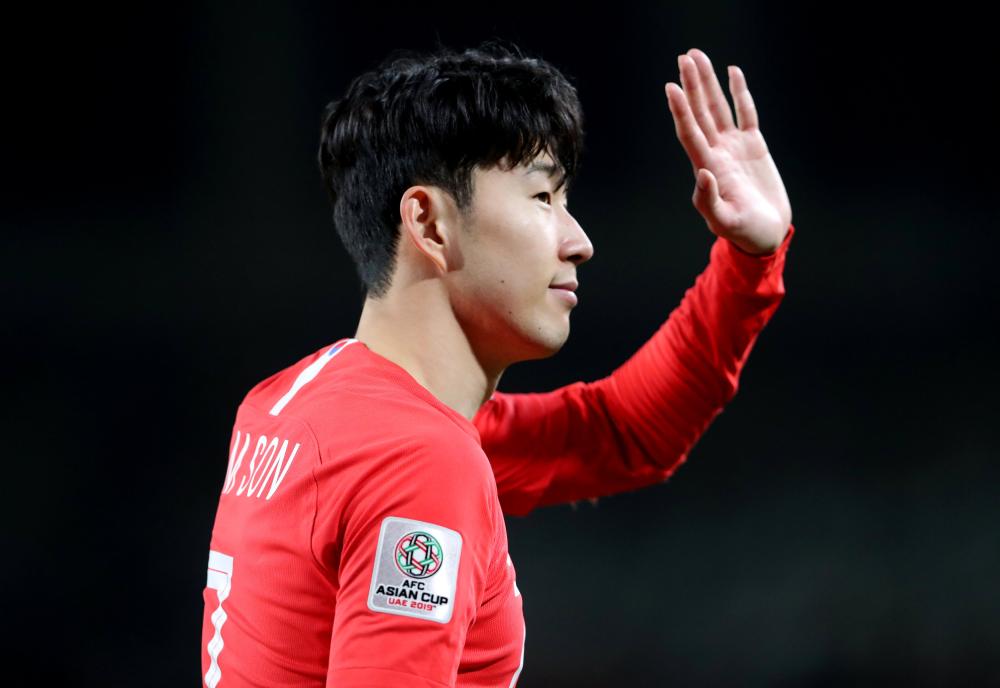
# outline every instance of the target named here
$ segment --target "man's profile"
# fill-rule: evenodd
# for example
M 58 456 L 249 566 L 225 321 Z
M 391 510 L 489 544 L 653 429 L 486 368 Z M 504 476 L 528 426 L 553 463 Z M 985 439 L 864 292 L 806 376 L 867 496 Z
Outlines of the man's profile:
M 695 176 L 694 204 L 715 236 L 708 266 L 655 335 L 608 377 L 531 395 L 497 392 L 498 379 L 512 363 L 552 356 L 567 342 L 581 268 L 595 248 L 568 208 L 569 189 L 579 169 L 584 120 L 575 89 L 554 66 L 494 40 L 474 49 L 392 57 L 355 80 L 324 112 L 318 158 L 338 234 L 354 262 L 366 296 L 357 329 L 253 386 L 238 409 L 213 533 L 204 598 L 202 669 L 205 686 L 285 685 L 334 686 L 515 686 L 524 667 L 526 627 L 503 515 L 632 490 L 667 480 L 737 390 L 739 374 L 756 339 L 784 297 L 782 270 L 793 229 L 787 196 L 757 124 L 757 113 L 739 67 L 729 69 L 735 121 L 706 55 L 695 49 L 679 57 L 680 84 L 666 84 L 667 103 Z

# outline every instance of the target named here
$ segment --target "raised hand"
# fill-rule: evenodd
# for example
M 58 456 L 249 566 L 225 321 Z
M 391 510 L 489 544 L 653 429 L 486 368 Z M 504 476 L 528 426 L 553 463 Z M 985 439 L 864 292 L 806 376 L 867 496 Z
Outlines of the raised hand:
M 735 104 L 736 123 L 707 54 L 693 47 L 677 58 L 682 86 L 667 81 L 665 88 L 677 135 L 692 164 L 696 183 L 692 202 L 714 234 L 727 238 L 747 253 L 762 254 L 774 252 L 785 238 L 792 216 L 789 200 L 780 176 L 758 126 L 758 116 L 742 70 L 734 65 L 728 67 L 729 88 Z

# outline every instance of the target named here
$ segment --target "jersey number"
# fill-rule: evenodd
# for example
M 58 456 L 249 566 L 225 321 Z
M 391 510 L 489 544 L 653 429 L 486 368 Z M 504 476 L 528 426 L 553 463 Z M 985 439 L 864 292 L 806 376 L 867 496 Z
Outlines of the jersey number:
M 221 670 L 218 663 L 218 659 L 224 644 L 222 636 L 222 628 L 227 618 L 227 614 L 223 608 L 223 603 L 228 597 L 231 591 L 233 572 L 233 557 L 217 551 L 210 550 L 206 588 L 217 591 L 218 601 L 218 606 L 211 615 L 211 619 L 214 629 L 214 635 L 206 646 L 211 662 L 210 666 L 204 677 L 205 685 L 209 688 L 216 688 L 221 678 Z

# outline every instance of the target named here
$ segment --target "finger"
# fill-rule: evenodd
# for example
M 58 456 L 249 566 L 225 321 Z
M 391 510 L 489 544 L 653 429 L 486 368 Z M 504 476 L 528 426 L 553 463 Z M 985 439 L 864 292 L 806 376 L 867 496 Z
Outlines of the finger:
M 735 127 L 729 103 L 725 96 L 711 62 L 707 55 L 702 51 L 696 48 L 691 48 L 687 53 L 694 61 L 697 67 L 703 90 L 707 109 L 711 116 L 718 131 L 722 132 Z
M 728 67 L 730 89 L 736 109 L 737 118 L 740 130 L 750 130 L 758 128 L 758 115 L 751 95 L 748 89 L 745 77 L 739 66 L 732 65 Z
M 709 145 L 692 112 L 684 91 L 676 83 L 668 82 L 665 86 L 669 105 L 675 125 L 675 131 L 680 142 L 693 166 L 694 172 L 700 167 L 706 166 L 709 156 Z
M 710 145 L 714 145 L 717 139 L 717 130 L 714 120 L 706 108 L 705 97 L 697 67 L 692 58 L 686 54 L 678 56 L 678 64 L 680 73 L 681 83 L 688 100 L 696 121 Z

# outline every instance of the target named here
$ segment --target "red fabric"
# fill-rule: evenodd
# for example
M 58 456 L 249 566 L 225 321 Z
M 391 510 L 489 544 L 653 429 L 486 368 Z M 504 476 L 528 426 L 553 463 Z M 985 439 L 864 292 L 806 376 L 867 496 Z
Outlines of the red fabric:
M 220 606 L 227 617 L 220 630 L 224 645 L 218 655 L 219 686 L 335 686 L 339 688 L 392 685 L 481 687 L 508 686 L 521 667 L 525 627 L 514 567 L 508 555 L 506 531 L 489 462 L 481 449 L 477 429 L 465 418 L 442 403 L 400 367 L 355 341 L 338 352 L 275 416 L 270 410 L 294 385 L 301 372 L 332 350 L 328 346 L 256 386 L 240 406 L 234 428 L 230 468 L 213 529 L 211 550 L 233 557 L 232 587 Z M 388 516 L 424 521 L 457 531 L 462 538 L 453 613 L 446 623 L 370 610 L 368 600 L 381 523 Z M 219 592 L 205 586 L 202 655 L 203 679 L 214 676 L 210 649 L 218 621 Z M 273 438 L 288 442 L 284 465 L 297 445 L 297 454 L 268 500 L 278 470 L 269 467 L 267 449 Z
M 395 685 L 477 687 L 514 685 L 523 663 L 524 619 L 502 513 L 524 515 L 536 507 L 617 493 L 664 481 L 685 459 L 696 441 L 737 390 L 739 373 L 756 339 L 784 297 L 783 264 L 794 229 L 791 225 L 782 246 L 770 256 L 750 256 L 722 238 L 713 243 L 709 265 L 655 335 L 609 376 L 593 383 L 579 382 L 542 394 L 494 394 L 471 422 L 435 398 L 402 368 L 351 339 L 318 351 L 255 386 L 237 410 L 228 469 L 212 535 L 211 550 L 231 559 L 231 576 L 210 572 L 204 595 L 202 683 L 223 686 L 335 686 L 342 688 Z M 462 540 L 453 613 L 447 623 L 374 611 L 367 604 L 381 523 L 388 515 L 425 521 L 460 532 Z M 321 369 L 302 383 L 303 371 L 325 361 Z
M 791 224 L 781 246 L 774 253 L 760 256 L 749 255 L 724 238 L 717 238 L 711 248 L 709 264 L 659 330 L 632 356 L 607 377 L 593 382 L 578 382 L 544 393 L 495 393 L 474 418 L 495 475 L 503 513 L 522 516 L 537 507 L 614 494 L 665 481 L 685 460 L 694 444 L 737 391 L 739 374 L 756 340 L 784 297 L 783 266 L 795 228 Z

